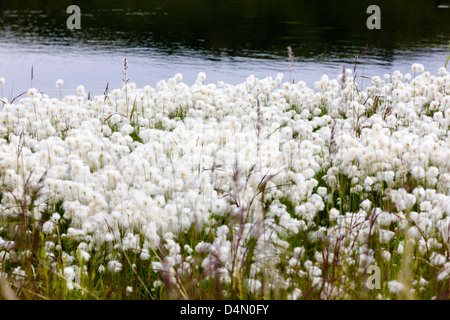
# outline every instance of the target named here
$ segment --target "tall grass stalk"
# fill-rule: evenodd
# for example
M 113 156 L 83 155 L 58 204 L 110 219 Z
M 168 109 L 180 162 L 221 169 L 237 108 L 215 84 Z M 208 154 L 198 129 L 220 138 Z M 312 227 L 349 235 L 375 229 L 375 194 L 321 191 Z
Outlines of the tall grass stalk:
M 449 44 L 446 56 L 446 60 L 444 66 L 446 68 L 448 63 L 450 60 L 450 41 Z
M 289 82 L 294 83 L 294 79 L 292 77 L 292 73 L 294 69 L 294 65 L 295 61 L 294 58 L 294 54 L 291 46 L 289 46 L 287 47 L 288 53 L 288 58 L 289 66 L 288 70 L 290 75 Z

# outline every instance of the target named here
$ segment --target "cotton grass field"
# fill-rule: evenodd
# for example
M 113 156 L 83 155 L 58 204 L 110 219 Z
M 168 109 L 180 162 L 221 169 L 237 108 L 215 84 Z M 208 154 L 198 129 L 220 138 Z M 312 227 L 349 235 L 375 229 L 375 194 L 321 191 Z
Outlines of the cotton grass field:
M 251 76 L 242 84 L 208 83 L 204 73 L 199 73 L 196 83 L 184 84 L 180 73 L 151 87 L 138 88 L 126 78 L 127 64 L 124 60 L 124 86 L 93 97 L 80 85 L 72 95 L 62 96 L 63 80 L 56 83 L 61 90 L 61 97 L 51 97 L 32 88 L 19 97 L 2 98 L 0 117 L 0 297 L 7 299 L 405 299 L 450 299 L 450 74 L 444 67 L 434 76 L 420 64 L 414 64 L 408 74 L 395 73 L 369 79 L 358 75 L 357 70 L 344 69 L 336 80 L 323 76 L 311 89 L 303 82 L 283 78 L 282 74 L 261 79 Z

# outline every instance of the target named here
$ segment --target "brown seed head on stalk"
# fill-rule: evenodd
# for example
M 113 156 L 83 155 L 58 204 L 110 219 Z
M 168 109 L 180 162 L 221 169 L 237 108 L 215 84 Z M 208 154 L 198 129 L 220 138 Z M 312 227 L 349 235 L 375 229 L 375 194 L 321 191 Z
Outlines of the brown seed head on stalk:
M 288 57 L 289 67 L 290 77 L 294 68 L 294 56 L 293 51 L 290 45 L 287 47 L 288 51 Z M 292 78 L 292 83 L 294 83 L 294 81 Z
M 343 67 L 341 82 L 341 89 L 344 90 L 346 86 L 346 73 L 345 64 Z
M 128 65 L 127 60 L 128 59 L 124 58 L 124 71 L 123 69 L 124 78 L 123 80 L 125 84 L 127 84 L 129 80 L 127 76 Z

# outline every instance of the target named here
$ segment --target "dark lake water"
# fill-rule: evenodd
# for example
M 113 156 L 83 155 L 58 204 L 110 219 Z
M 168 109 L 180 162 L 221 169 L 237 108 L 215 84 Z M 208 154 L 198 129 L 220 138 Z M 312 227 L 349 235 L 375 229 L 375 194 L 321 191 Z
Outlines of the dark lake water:
M 149 85 L 155 86 L 158 81 L 182 72 L 185 83 L 192 84 L 199 72 L 206 72 L 208 82 L 223 81 L 234 84 L 242 82 L 251 74 L 261 78 L 282 72 L 288 80 L 287 46 L 291 46 L 296 57 L 292 78 L 313 85 L 324 73 L 335 78 L 344 68 L 353 68 L 357 54 L 357 71 L 359 75 L 373 76 L 396 71 L 409 72 L 412 63 L 421 63 L 433 74 L 444 65 L 450 38 L 450 0 L 353 1 L 345 0 L 336 1 L 196 0 L 136 1 L 130 0 L 86 1 L 0 0 L 0 77 L 7 78 L 2 90 L 5 96 L 11 98 L 32 86 L 50 95 L 59 97 L 59 90 L 55 85 L 56 79 L 64 79 L 63 94 L 74 94 L 77 86 L 82 83 L 92 95 L 103 94 L 106 84 L 113 88 L 122 86 L 124 57 L 129 62 L 128 77 L 139 86 Z M 81 29 L 69 30 L 65 23 L 70 16 L 65 9 L 73 3 L 81 8 Z M 370 15 L 365 11 L 373 3 L 381 8 L 381 29 L 368 30 L 366 23 Z

